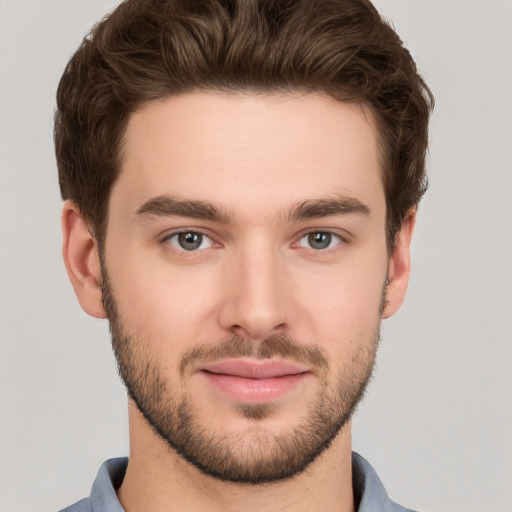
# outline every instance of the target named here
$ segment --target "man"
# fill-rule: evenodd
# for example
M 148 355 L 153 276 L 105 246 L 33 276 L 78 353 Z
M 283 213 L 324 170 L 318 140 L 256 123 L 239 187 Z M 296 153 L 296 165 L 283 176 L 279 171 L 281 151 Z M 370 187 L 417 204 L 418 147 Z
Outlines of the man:
M 433 100 L 405 47 L 367 0 L 276 1 L 236 0 L 173 1 L 127 0 L 95 28 L 70 61 L 59 85 L 55 135 L 60 182 L 63 199 L 63 253 L 68 273 L 82 308 L 93 317 L 108 318 L 119 371 L 129 394 L 130 458 L 107 461 L 101 468 L 89 497 L 66 510 L 80 511 L 237 510 L 311 510 L 334 511 L 405 510 L 391 501 L 369 463 L 351 451 L 350 418 L 372 374 L 382 319 L 393 315 L 403 302 L 409 275 L 409 251 L 417 205 L 426 188 L 425 165 L 428 120 Z

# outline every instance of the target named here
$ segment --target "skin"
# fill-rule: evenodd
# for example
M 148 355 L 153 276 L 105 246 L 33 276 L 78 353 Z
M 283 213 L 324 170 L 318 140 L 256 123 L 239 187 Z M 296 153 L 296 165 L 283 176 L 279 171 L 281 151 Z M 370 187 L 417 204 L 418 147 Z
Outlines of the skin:
M 165 99 L 140 109 L 131 116 L 126 131 L 122 169 L 109 198 L 109 215 L 104 258 L 110 281 L 124 325 L 142 341 L 167 378 L 169 388 L 191 395 L 199 420 L 214 431 L 248 441 L 239 448 L 245 451 L 254 441 L 254 421 L 261 433 L 289 434 L 306 413 L 308 405 L 326 386 L 332 388 L 340 371 L 353 368 L 360 353 L 371 352 L 381 320 L 394 314 L 403 303 L 410 270 L 409 251 L 415 216 L 411 212 L 398 234 L 393 254 L 387 253 L 385 233 L 385 201 L 375 123 L 369 110 L 359 105 L 344 104 L 318 94 L 225 94 L 196 92 Z M 214 479 L 187 463 L 154 433 L 130 399 L 130 463 L 118 496 L 126 512 L 172 510 L 292 510 L 353 511 L 350 422 L 346 423 L 328 449 L 303 472 L 290 479 L 257 486 L 243 486 Z M 273 415 L 250 421 L 236 407 L 236 400 L 226 396 L 194 371 L 179 376 L 179 361 L 185 351 L 199 344 L 212 347 L 235 335 L 258 342 L 275 334 L 289 335 L 300 343 L 316 344 L 326 356 L 331 371 L 325 375 L 309 375 L 298 386 L 276 399 Z M 83 309 L 92 316 L 104 318 L 100 284 L 102 278 L 97 245 L 73 203 L 67 202 L 63 210 L 64 258 L 72 284 Z M 211 203 L 225 215 L 215 218 L 146 213 L 143 207 L 161 196 Z M 298 205 L 340 200 L 366 208 L 300 218 L 291 214 Z M 204 233 L 208 238 L 198 251 L 182 251 L 174 234 L 181 229 Z M 329 248 L 315 251 L 309 244 L 308 234 L 318 232 L 334 234 Z M 385 281 L 389 280 L 384 311 L 381 304 Z

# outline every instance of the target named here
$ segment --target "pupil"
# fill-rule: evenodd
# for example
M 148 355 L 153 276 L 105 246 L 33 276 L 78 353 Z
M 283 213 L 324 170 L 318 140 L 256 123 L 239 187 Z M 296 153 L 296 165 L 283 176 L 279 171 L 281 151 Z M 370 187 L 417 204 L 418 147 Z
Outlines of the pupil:
M 331 240 L 331 234 L 318 232 L 319 233 L 313 233 L 309 235 L 309 243 L 312 248 L 317 249 L 324 249 L 330 246 Z
M 196 249 L 201 246 L 202 240 L 202 235 L 199 233 L 187 232 L 189 233 L 180 233 L 178 239 L 181 247 L 186 250 L 192 250 Z

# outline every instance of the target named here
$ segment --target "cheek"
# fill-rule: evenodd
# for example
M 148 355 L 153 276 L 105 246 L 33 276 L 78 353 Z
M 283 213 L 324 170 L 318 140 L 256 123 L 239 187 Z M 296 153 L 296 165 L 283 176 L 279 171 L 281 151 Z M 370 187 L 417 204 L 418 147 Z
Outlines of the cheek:
M 124 259 L 116 261 L 112 258 L 108 268 L 112 287 L 123 322 L 135 335 L 149 341 L 154 348 L 160 346 L 161 350 L 172 349 L 182 349 L 180 342 L 200 341 L 207 335 L 203 332 L 212 327 L 207 325 L 215 309 L 215 299 L 212 291 L 215 287 L 212 272 L 204 268 L 192 269 L 178 266 L 174 267 L 160 258 L 143 258 L 143 251 L 128 251 L 124 253 Z
M 380 312 L 383 298 L 383 293 L 387 272 L 387 260 L 384 258 L 376 264 L 375 259 L 369 259 L 365 262 L 360 260 L 358 265 L 347 265 L 336 268 L 327 268 L 317 272 L 313 280 L 314 286 L 303 286 L 300 293 L 301 313 L 300 318 L 305 319 L 314 331 L 308 335 L 325 344 L 331 343 L 335 351 L 342 350 L 346 343 L 357 340 L 372 339 L 379 327 L 381 316 Z

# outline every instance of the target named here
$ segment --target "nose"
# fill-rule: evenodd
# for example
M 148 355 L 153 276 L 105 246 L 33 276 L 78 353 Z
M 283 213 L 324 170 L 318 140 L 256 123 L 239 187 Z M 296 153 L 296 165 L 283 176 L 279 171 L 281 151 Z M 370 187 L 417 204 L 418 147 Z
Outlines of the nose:
M 290 299 L 291 283 L 287 282 L 286 264 L 280 256 L 268 248 L 262 247 L 257 248 L 253 246 L 251 250 L 241 251 L 232 257 L 226 266 L 222 286 L 224 290 L 219 320 L 223 329 L 239 336 L 256 340 L 262 340 L 269 335 L 284 332 L 290 327 L 292 309 Z

